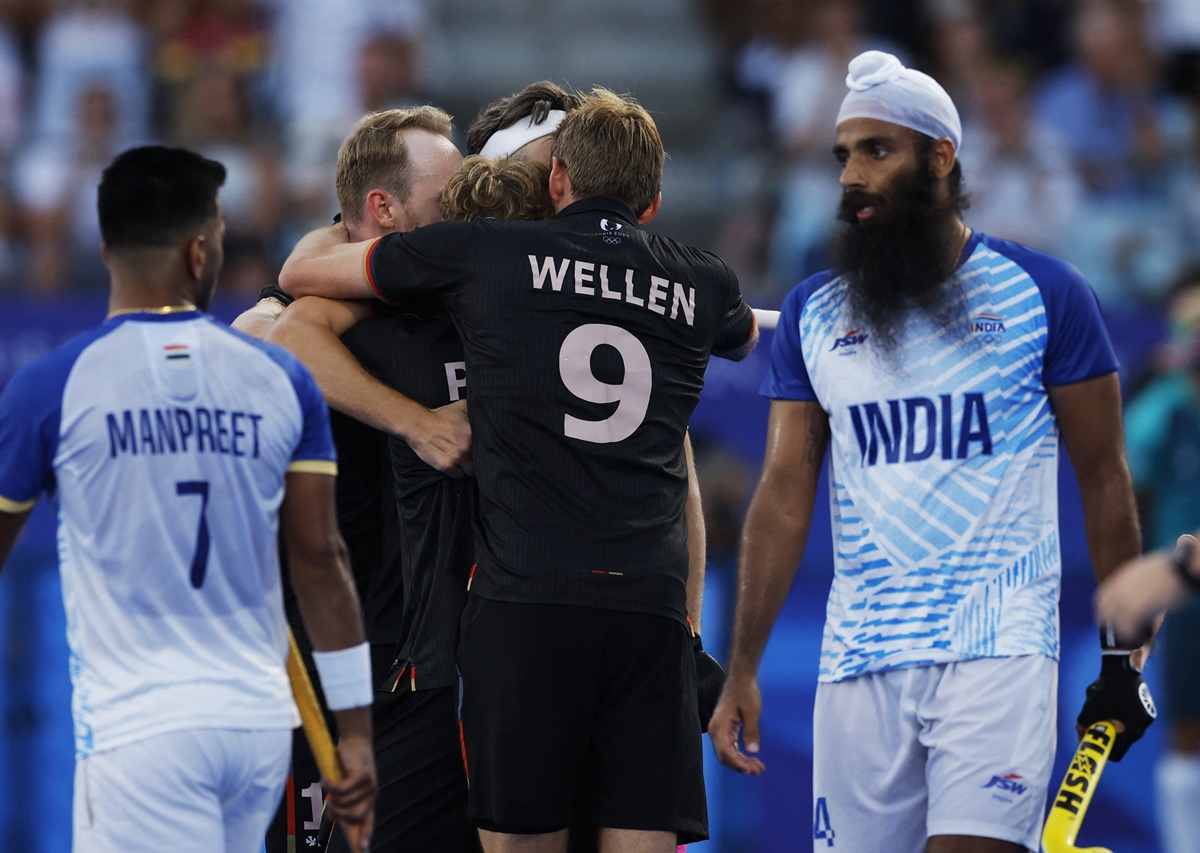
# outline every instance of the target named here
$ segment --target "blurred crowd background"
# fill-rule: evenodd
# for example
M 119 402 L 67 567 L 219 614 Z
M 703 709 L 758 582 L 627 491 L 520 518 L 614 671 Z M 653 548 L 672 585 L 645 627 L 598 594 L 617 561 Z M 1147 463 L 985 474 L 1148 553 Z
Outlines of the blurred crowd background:
M 179 0 L 0 0 L 0 386 L 20 363 L 99 319 L 107 287 L 94 208 L 99 173 L 120 149 L 150 141 L 189 146 L 226 164 L 230 176 L 221 196 L 229 231 L 217 313 L 227 319 L 251 304 L 301 234 L 335 213 L 334 153 L 355 120 L 368 110 L 433 102 L 453 113 L 460 137 L 481 106 L 538 79 L 632 93 L 656 116 L 668 151 L 662 213 L 650 228 L 719 252 L 738 274 L 751 304 L 773 308 L 797 281 L 823 267 L 839 189 L 831 146 L 848 60 L 865 49 L 885 49 L 938 78 L 959 105 L 971 227 L 1064 257 L 1080 269 L 1097 290 L 1121 357 L 1124 389 L 1139 411 L 1131 455 L 1147 515 L 1148 546 L 1200 520 L 1200 155 L 1200 0 Z M 0 805 L 0 851 L 69 849 L 70 738 L 64 643 L 49 520 L 28 535 L 0 589 L 0 765 L 10 782 Z M 710 767 L 714 841 L 697 850 L 742 851 L 809 849 L 808 728 L 829 557 L 828 531 L 817 524 L 801 578 L 763 666 L 769 775 L 749 781 Z M 741 518 L 761 460 L 766 404 L 755 396 L 768 345 L 744 365 L 714 364 L 693 425 L 709 527 L 710 565 L 706 646 L 723 652 Z M 1071 723 L 1098 661 L 1088 608 L 1091 585 L 1074 487 L 1065 475 L 1063 505 L 1065 576 L 1060 771 L 1072 748 Z M 1159 726 L 1104 783 L 1096 838 L 1129 853 L 1163 851 L 1156 825 L 1152 767 L 1167 737 Z M 20 792 L 11 786 L 33 765 L 41 769 Z M 53 819 L 29 825 L 30 806 Z
M 249 297 L 274 273 L 297 233 L 330 215 L 333 153 L 354 119 L 367 110 L 432 101 L 452 111 L 462 131 L 483 103 L 542 77 L 584 88 L 598 83 L 636 94 L 661 122 L 671 159 L 663 229 L 718 248 L 741 274 L 745 289 L 760 304 L 775 302 L 803 275 L 821 266 L 837 188 L 830 142 L 847 61 L 863 49 L 883 48 L 937 77 L 956 100 L 965 125 L 962 155 L 972 196 L 972 225 L 1067 257 L 1080 267 L 1109 307 L 1159 302 L 1200 241 L 1200 4 L 1194 0 L 607 0 L 489 0 L 3 0 L 0 4 L 0 293 L 39 298 L 104 288 L 92 202 L 97 173 L 116 151 L 148 140 L 191 146 L 228 164 L 231 179 L 223 192 L 231 248 L 223 290 Z

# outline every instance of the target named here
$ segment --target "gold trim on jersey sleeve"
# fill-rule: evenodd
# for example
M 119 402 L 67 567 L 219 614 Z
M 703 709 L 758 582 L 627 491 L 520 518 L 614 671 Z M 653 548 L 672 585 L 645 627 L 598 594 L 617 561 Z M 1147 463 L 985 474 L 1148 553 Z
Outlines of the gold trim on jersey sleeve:
M 22 502 L 12 500 L 0 495 L 0 512 L 16 514 L 25 512 L 32 509 L 37 504 L 37 498 Z
M 337 466 L 336 462 L 328 460 L 295 460 L 288 467 L 288 472 L 325 474 L 333 476 L 337 476 Z

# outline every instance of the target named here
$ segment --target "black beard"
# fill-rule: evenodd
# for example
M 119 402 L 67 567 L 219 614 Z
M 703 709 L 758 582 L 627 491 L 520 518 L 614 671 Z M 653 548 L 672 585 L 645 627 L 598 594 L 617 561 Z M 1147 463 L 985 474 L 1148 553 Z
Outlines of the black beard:
M 832 238 L 831 253 L 834 270 L 845 278 L 853 324 L 865 326 L 885 352 L 894 351 L 897 337 L 908 321 L 910 309 L 918 309 L 944 329 L 956 328 L 963 312 L 962 288 L 951 280 L 958 263 L 962 236 L 955 204 L 937 197 L 936 179 L 924 164 L 907 177 L 898 180 L 885 196 L 852 191 L 844 194 L 837 217 L 842 222 Z M 874 215 L 863 224 L 857 222 L 856 209 L 865 203 L 875 206 Z

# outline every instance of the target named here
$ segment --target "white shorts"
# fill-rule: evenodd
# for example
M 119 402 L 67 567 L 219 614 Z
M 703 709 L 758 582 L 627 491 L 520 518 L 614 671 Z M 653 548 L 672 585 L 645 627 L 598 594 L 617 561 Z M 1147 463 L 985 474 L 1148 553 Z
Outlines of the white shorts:
M 257 853 L 261 850 L 266 829 L 279 806 L 289 770 L 292 738 L 291 730 L 239 731 L 212 729 L 168 733 L 76 760 L 73 817 L 74 834 L 73 849 L 77 853 L 163 853 L 213 853 Z
M 817 686 L 814 714 L 814 853 L 831 850 L 837 853 L 923 853 L 928 838 L 941 835 L 966 835 L 1006 840 L 1038 851 L 1054 754 L 1056 727 L 1057 662 L 1042 656 L 981 659 L 868 674 Z

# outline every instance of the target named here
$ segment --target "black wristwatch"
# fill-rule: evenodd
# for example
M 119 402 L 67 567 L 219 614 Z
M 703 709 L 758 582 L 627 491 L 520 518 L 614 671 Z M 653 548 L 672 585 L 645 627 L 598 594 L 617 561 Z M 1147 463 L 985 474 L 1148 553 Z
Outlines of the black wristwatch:
M 294 301 L 294 297 L 287 293 L 277 284 L 269 284 L 261 289 L 259 293 L 259 300 L 272 299 L 282 304 L 285 308 Z
M 1191 592 L 1200 591 L 1200 578 L 1192 572 L 1190 567 L 1194 548 L 1193 542 L 1185 542 L 1175 548 L 1171 555 L 1170 564 L 1177 575 Z

